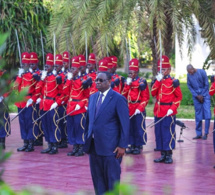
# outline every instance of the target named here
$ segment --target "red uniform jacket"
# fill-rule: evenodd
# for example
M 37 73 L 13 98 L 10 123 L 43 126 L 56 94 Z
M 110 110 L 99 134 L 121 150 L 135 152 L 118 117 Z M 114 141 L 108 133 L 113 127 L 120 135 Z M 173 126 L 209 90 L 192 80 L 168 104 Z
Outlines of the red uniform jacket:
M 58 100 L 59 98 L 62 104 L 63 105 L 64 105 L 68 102 L 65 100 L 68 100 L 68 97 L 64 95 L 66 94 L 63 93 L 63 89 L 65 82 L 66 77 L 65 72 L 61 71 L 60 70 L 57 74 L 57 76 L 60 76 L 62 80 L 62 83 L 58 85 L 58 89 L 59 93 L 57 94 L 58 98 Z
M 91 79 L 92 77 L 92 83 L 93 81 L 91 88 L 90 86 L 90 90 L 89 95 L 91 95 L 97 92 L 98 90 L 96 87 L 95 78 L 96 80 L 97 75 L 95 70 L 94 70 L 90 72 L 89 71 L 88 75 Z
M 112 89 L 117 92 L 121 94 L 123 90 L 124 84 L 124 77 L 121 76 L 115 73 L 112 75 L 112 82 L 114 83 L 113 87 L 114 86 Z
M 177 109 L 180 105 L 180 103 L 182 99 L 182 93 L 179 85 L 179 81 L 176 79 L 171 78 L 170 76 L 167 76 L 160 81 L 160 82 L 156 80 L 152 87 L 151 92 L 152 96 L 155 97 L 156 97 L 156 102 L 154 108 L 154 115 L 157 117 L 164 117 L 167 113 L 168 109 L 174 110 L 172 115 L 176 115 L 177 113 Z
M 69 94 L 69 99 L 67 103 L 67 110 L 66 108 L 67 114 L 68 114 L 75 109 L 76 105 L 78 104 L 80 107 L 80 109 L 76 111 L 75 111 L 70 114 L 71 116 L 86 112 L 85 106 L 89 105 L 88 104 L 88 96 L 86 95 L 87 93 L 83 87 L 83 85 L 82 81 L 80 77 L 77 77 L 71 80 L 67 80 L 64 86 L 63 91 L 64 95 Z
M 40 109 L 43 109 L 44 111 L 48 111 L 53 103 L 56 102 L 57 102 L 58 105 L 61 105 L 62 101 L 61 98 L 62 97 L 57 95 L 60 93 L 59 86 L 60 84 L 57 83 L 57 77 L 59 76 L 56 76 L 52 73 L 48 73 L 46 77 L 43 81 L 41 79 L 39 82 L 37 86 L 37 93 L 41 94 L 40 95 L 41 100 L 42 99 L 40 103 Z
M 37 74 L 38 75 L 40 74 L 40 70 L 37 69 L 37 70 L 32 73 L 30 71 L 26 71 L 22 76 L 22 77 L 17 76 L 16 80 L 15 81 L 15 86 L 14 86 L 18 91 L 19 93 L 22 89 L 23 90 L 28 87 L 29 87 L 28 92 L 24 100 L 25 101 L 15 103 L 16 106 L 20 108 L 24 108 L 28 99 L 32 98 L 34 102 L 36 101 L 37 97 L 37 95 L 35 89 L 38 82 L 38 81 L 34 79 L 33 74 Z
M 142 113 L 145 109 L 146 105 L 147 105 L 150 98 L 148 85 L 147 84 L 146 80 L 138 77 L 134 79 L 133 79 L 131 84 L 129 85 L 125 84 L 122 94 L 124 96 L 127 98 L 129 109 L 129 116 L 132 116 L 135 112 L 136 109 L 139 109 Z

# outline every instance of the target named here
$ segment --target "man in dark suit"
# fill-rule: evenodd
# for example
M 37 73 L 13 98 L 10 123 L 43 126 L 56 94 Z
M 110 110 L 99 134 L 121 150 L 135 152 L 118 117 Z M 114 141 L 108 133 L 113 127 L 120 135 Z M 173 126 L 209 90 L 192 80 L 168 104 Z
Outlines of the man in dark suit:
M 85 152 L 89 154 L 90 166 L 93 183 L 96 194 L 102 194 L 113 189 L 115 181 L 120 181 L 121 168 L 120 165 L 126 148 L 128 144 L 129 122 L 129 115 L 128 106 L 126 100 L 123 96 L 116 92 L 111 89 L 111 74 L 107 72 L 100 72 L 96 79 L 96 86 L 99 91 L 91 96 L 89 102 L 88 111 L 86 120 L 85 139 Z

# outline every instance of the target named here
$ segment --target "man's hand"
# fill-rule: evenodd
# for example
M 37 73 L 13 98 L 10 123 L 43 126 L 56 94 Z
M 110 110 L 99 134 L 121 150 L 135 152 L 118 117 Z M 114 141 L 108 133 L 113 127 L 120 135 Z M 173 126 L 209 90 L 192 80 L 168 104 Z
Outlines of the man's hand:
M 57 108 L 58 104 L 56 102 L 52 104 L 50 110 Z
M 161 73 L 158 73 L 158 75 L 156 77 L 157 80 L 160 81 L 162 80 L 163 76 Z
M 73 78 L 73 74 L 70 72 L 68 72 L 67 77 L 68 80 L 71 80 Z
M 79 110 L 81 108 L 80 105 L 77 104 L 75 108 L 75 111 Z
M 36 104 L 39 104 L 41 102 L 41 98 L 39 98 L 36 100 Z
M 168 109 L 167 114 L 167 116 L 171 115 L 173 112 L 173 110 L 172 109 Z
M 41 80 L 44 80 L 45 79 L 47 75 L 47 71 L 43 70 L 42 73 Z
M 114 151 L 113 153 L 117 153 L 116 156 L 117 159 L 121 158 L 121 156 L 122 158 L 125 153 L 125 148 L 117 147 Z
M 201 95 L 199 95 L 196 97 L 200 103 L 203 103 L 204 101 L 204 97 Z
M 139 109 L 136 109 L 134 115 L 140 114 L 141 113 Z
M 26 106 L 26 107 L 30 107 L 28 106 L 31 105 L 33 102 L 33 100 L 31 98 L 27 101 Z
M 132 80 L 132 78 L 128 77 L 126 80 L 126 84 L 129 85 L 131 84 Z

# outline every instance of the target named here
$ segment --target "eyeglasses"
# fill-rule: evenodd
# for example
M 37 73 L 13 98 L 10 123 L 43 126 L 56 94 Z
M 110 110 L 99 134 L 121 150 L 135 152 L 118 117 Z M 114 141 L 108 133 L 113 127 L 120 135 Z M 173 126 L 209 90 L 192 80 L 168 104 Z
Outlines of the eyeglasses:
M 96 82 L 100 82 L 101 83 L 107 80 L 108 79 L 102 79 L 98 78 L 94 81 Z

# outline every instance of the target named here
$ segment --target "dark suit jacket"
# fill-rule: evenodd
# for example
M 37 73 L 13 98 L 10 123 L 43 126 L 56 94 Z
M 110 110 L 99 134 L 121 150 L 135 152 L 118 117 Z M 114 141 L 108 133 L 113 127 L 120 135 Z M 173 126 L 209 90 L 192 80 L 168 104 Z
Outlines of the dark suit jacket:
M 110 89 L 105 98 L 103 102 L 97 115 L 95 117 L 95 111 L 97 102 L 99 95 L 99 91 L 91 96 L 89 101 L 88 110 L 86 118 L 85 138 L 85 142 L 84 149 L 86 153 L 89 153 L 92 139 L 92 133 L 94 136 L 94 142 L 95 146 L 96 154 L 104 156 L 116 155 L 112 152 L 118 147 L 126 148 L 128 144 L 129 128 L 129 112 L 127 102 L 123 96 L 116 92 Z

